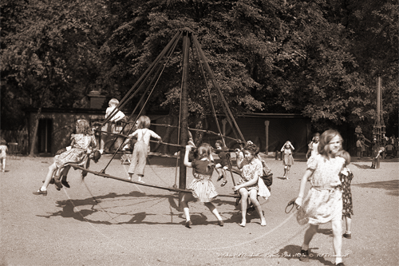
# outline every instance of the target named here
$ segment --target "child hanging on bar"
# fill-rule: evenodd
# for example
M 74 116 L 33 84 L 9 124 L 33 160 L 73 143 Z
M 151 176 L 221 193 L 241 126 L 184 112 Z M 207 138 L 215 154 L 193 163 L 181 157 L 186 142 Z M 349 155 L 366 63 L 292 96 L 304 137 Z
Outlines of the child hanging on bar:
M 221 162 L 216 165 L 216 169 L 218 172 L 219 176 L 217 180 L 218 181 L 222 180 L 223 178 L 223 181 L 221 185 L 222 187 L 226 185 L 227 184 L 226 171 L 230 169 L 231 167 L 230 158 L 230 154 L 227 147 L 224 145 L 222 140 L 217 140 L 215 144 L 216 149 L 215 153 L 218 154 L 220 161 Z M 219 168 L 220 172 L 218 170 Z
M 112 116 L 107 124 L 106 123 L 102 129 L 103 130 L 107 132 L 113 133 L 116 129 L 115 124 L 125 118 L 125 114 L 121 111 L 117 109 L 118 104 L 119 106 L 119 102 L 116 98 L 112 98 L 109 102 L 109 106 L 106 110 L 105 118 L 107 119 L 111 114 Z M 106 143 L 108 140 L 113 138 L 114 136 L 110 134 L 104 133 L 103 134 L 102 138 L 101 136 L 100 145 L 100 153 L 102 154 L 104 151 Z M 108 150 L 105 151 L 108 152 Z
M 146 161 L 150 148 L 149 143 L 151 137 L 158 139 L 160 141 L 162 138 L 153 131 L 149 129 L 151 122 L 150 118 L 147 116 L 140 116 L 138 120 L 137 127 L 138 129 L 131 134 L 129 136 L 125 142 L 125 145 L 132 137 L 137 137 L 137 141 L 134 147 L 131 159 L 131 163 L 128 171 L 129 177 L 130 182 L 135 172 L 138 176 L 138 181 L 144 183 L 143 179 L 144 175 L 144 169 L 146 165 Z
M 188 202 L 196 200 L 199 200 L 204 203 L 215 216 L 218 220 L 219 227 L 224 225 L 223 220 L 215 206 L 211 201 L 215 199 L 218 195 L 213 184 L 211 180 L 212 173 L 214 169 L 214 165 L 212 162 L 211 154 L 212 148 L 209 144 L 203 143 L 197 150 L 195 154 L 196 158 L 190 162 L 189 157 L 192 146 L 187 144 L 186 148 L 184 160 L 184 165 L 187 167 L 192 167 L 193 171 L 194 179 L 188 187 L 188 189 L 192 190 L 192 193 L 184 193 L 182 199 L 182 205 L 186 219 L 185 227 L 191 228 L 192 223 L 190 219 L 189 209 Z

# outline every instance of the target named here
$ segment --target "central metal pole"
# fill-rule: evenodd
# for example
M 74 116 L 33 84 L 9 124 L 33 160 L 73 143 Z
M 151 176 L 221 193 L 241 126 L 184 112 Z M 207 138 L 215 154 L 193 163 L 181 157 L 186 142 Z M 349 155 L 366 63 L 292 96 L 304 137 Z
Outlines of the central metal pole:
M 184 146 L 187 145 L 188 137 L 188 97 L 187 86 L 188 76 L 189 54 L 190 40 L 188 31 L 185 31 L 183 35 L 183 67 L 182 88 L 181 95 L 182 93 L 181 102 L 181 123 L 180 128 L 181 142 L 180 144 Z M 186 168 L 184 164 L 185 149 L 183 148 L 180 153 L 180 167 L 179 184 L 179 188 L 184 189 L 186 188 Z M 179 193 L 179 207 L 181 201 L 182 193 Z

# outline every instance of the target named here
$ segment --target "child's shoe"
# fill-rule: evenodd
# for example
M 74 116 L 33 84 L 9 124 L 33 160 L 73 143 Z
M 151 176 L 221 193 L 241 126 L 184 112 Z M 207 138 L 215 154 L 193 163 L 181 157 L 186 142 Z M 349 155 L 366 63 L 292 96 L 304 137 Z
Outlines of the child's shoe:
M 300 259 L 300 261 L 304 262 L 308 262 L 309 260 L 309 250 L 302 250 L 301 248 L 301 255 L 299 259 Z
M 344 237 L 348 239 L 351 239 L 351 234 L 350 233 L 348 234 L 349 233 L 344 233 L 343 236 Z
M 223 183 L 221 185 L 221 187 L 223 187 L 227 184 L 227 180 L 223 181 Z
M 47 190 L 43 191 L 41 189 L 41 188 L 37 191 L 32 193 L 35 195 L 40 195 L 47 196 Z
M 191 228 L 192 223 L 191 220 L 188 220 L 187 222 L 186 220 L 185 227 L 190 228 Z

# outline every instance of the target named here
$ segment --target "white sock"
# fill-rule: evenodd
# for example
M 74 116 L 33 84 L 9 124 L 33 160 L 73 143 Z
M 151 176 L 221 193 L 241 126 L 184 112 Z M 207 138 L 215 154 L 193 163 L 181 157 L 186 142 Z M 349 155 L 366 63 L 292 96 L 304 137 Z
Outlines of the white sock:
M 343 262 L 342 257 L 336 257 L 336 264 Z
M 43 191 L 47 191 L 47 188 L 42 186 L 40 190 Z

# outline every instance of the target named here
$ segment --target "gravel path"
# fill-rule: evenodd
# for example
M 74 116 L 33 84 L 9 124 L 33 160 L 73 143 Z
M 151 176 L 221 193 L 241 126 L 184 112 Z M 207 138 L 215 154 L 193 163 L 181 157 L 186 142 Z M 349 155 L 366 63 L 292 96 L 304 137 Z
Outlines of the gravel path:
M 262 228 L 256 213 L 250 214 L 246 228 L 239 227 L 240 215 L 233 198 L 221 197 L 215 202 L 219 211 L 225 220 L 225 227 L 219 227 L 215 218 L 203 204 L 195 203 L 190 204 L 193 226 L 190 230 L 184 227 L 184 218 L 178 207 L 178 197 L 175 193 L 105 178 L 89 174 L 84 181 L 80 181 L 80 172 L 71 170 L 69 177 L 71 188 L 56 191 L 54 186 L 50 185 L 47 197 L 32 195 L 39 188 L 53 158 L 29 157 L 8 160 L 7 173 L 1 173 L 1 248 L 0 265 L 234 265 L 332 265 L 335 261 L 333 256 L 331 224 L 323 225 L 311 243 L 312 258 L 309 263 L 302 263 L 294 255 L 299 252 L 306 226 L 298 226 L 294 214 L 285 214 L 284 209 L 288 201 L 297 195 L 300 181 L 306 167 L 305 160 L 297 159 L 292 168 L 289 181 L 276 178 L 283 175 L 282 162 L 269 157 L 266 161 L 273 171 L 274 179 L 270 200 L 261 202 L 267 221 L 267 226 Z M 380 169 L 370 170 L 371 161 L 355 161 L 350 166 L 355 175 L 352 184 L 354 208 L 352 239 L 343 239 L 344 265 L 396 265 L 399 260 L 398 246 L 399 232 L 399 178 L 398 174 L 399 164 L 397 160 L 382 161 Z M 176 163 L 173 159 L 151 158 L 146 170 L 146 183 L 170 187 L 175 183 Z M 127 177 L 127 165 L 122 165 L 119 160 L 114 160 L 106 173 L 120 177 Z M 232 194 L 232 182 L 229 177 L 227 186 L 221 188 L 219 182 L 215 184 L 220 194 Z M 110 157 L 106 154 L 97 165 L 93 163 L 91 169 L 98 171 L 104 168 Z M 187 175 L 187 184 L 192 180 L 191 169 Z

